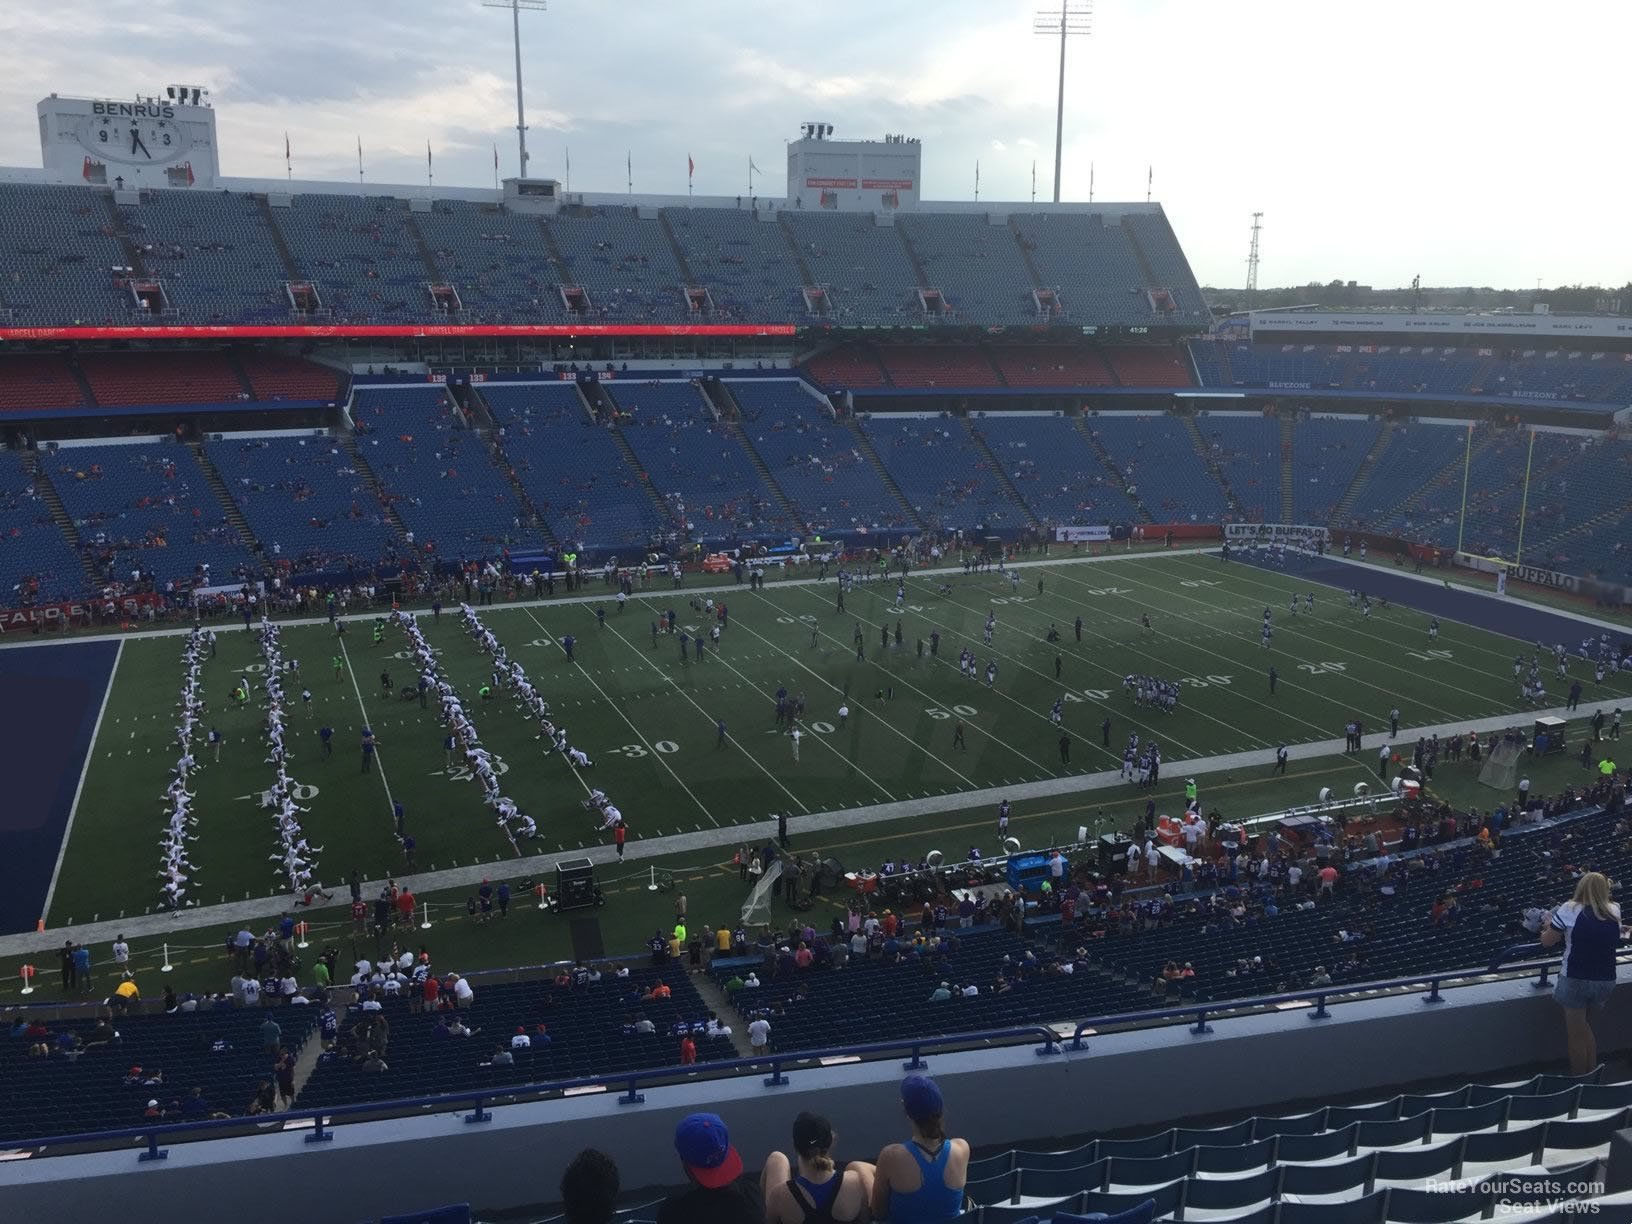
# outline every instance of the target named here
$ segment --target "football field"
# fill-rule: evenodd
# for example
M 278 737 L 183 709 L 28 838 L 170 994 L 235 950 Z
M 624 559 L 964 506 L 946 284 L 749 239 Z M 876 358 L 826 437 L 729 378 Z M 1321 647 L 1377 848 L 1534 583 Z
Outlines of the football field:
M 480 608 L 479 615 L 550 703 L 552 717 L 594 764 L 576 771 L 502 689 L 480 698 L 492 666 L 449 608 L 419 621 L 490 751 L 501 760 L 501 786 L 538 824 L 538 837 L 512 844 L 463 768 L 450 768 L 436 711 L 399 694 L 416 679 L 403 632 L 389 624 L 375 646 L 370 617 L 353 616 L 342 639 L 326 624 L 291 624 L 283 630 L 283 656 L 300 660 L 300 680 L 290 680 L 290 774 L 301 784 L 302 820 L 327 885 L 405 873 L 391 802 L 404 804 L 420 872 L 582 849 L 608 838 L 580 805 L 590 787 L 604 789 L 628 820 L 630 842 L 767 820 L 864 809 L 899 818 L 905 801 L 934 829 L 938 797 L 1117 770 L 1128 735 L 1161 743 L 1165 779 L 1199 758 L 1301 745 L 1338 738 L 1350 717 L 1381 730 L 1396 705 L 1407 729 L 1526 711 L 1513 666 L 1534 644 L 1446 618 L 1432 641 L 1427 612 L 1377 603 L 1367 619 L 1332 585 L 1198 554 L 1040 562 L 1009 574 L 922 573 L 909 577 L 898 608 L 895 579 L 856 585 L 837 612 L 837 582 L 769 578 L 763 591 L 691 577 L 685 589 L 639 588 L 623 612 L 599 585 L 568 601 Z M 124 641 L 45 915 L 51 927 L 158 909 L 163 792 L 175 759 L 175 703 L 182 679 L 181 637 L 149 634 Z M 263 740 L 258 645 L 240 626 L 219 626 L 218 654 L 203 666 L 206 720 L 226 737 L 218 764 L 201 745 L 189 901 L 200 906 L 280 893 L 276 830 L 259 797 L 274 777 Z M 682 659 L 678 638 L 651 628 L 671 608 L 682 631 L 707 630 L 692 599 L 723 599 L 730 614 L 718 651 Z M 1133 784 L 1084 791 L 1081 804 L 1126 824 L 1144 804 Z M 1176 683 L 1180 702 L 1171 714 L 1136 705 L 1122 681 L 1132 673 Z M 1632 684 L 1625 672 L 1598 686 L 1579 657 L 1569 664 L 1591 703 L 1625 704 Z M 777 688 L 806 701 L 798 741 L 775 729 Z M 379 737 L 377 764 L 365 772 L 358 743 L 365 724 Z M 1562 705 L 1567 687 L 1544 657 L 1550 705 Z M 247 676 L 252 700 L 236 709 L 228 695 Z M 974 651 L 976 678 L 959 673 L 961 649 Z M 1050 712 L 1061 702 L 1068 760 Z M 1275 631 L 1267 649 L 1259 633 L 1267 606 Z M 319 727 L 333 728 L 333 755 L 323 754 Z M 982 638 L 987 615 L 996 618 L 990 646 Z M 1460 593 L 1473 609 L 1496 601 Z M 953 747 L 960 722 L 967 747 Z

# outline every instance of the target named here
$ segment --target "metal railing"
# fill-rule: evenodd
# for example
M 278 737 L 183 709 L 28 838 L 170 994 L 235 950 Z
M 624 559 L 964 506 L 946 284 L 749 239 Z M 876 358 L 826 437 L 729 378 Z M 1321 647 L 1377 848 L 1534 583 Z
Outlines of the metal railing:
M 800 1064 L 822 1065 L 907 1053 L 903 1071 L 923 1071 L 926 1053 L 950 1053 L 981 1046 L 1011 1046 L 1036 1039 L 1038 1057 L 1067 1056 L 1088 1049 L 1087 1036 L 1106 1030 L 1189 1022 L 1189 1032 L 1197 1037 L 1214 1032 L 1208 1019 L 1238 1018 L 1296 1004 L 1310 1005 L 1309 1020 L 1327 1020 L 1330 1005 L 1424 987 L 1423 1004 L 1441 1003 L 1445 987 L 1468 985 L 1499 975 L 1516 976 L 1537 972 L 1536 990 L 1549 987 L 1558 956 L 1507 963 L 1541 949 L 1536 943 L 1506 948 L 1487 968 L 1455 970 L 1369 982 L 1313 987 L 1281 994 L 1187 1004 L 1129 1013 L 1114 1013 L 1077 1022 L 1067 1038 L 1064 1026 L 1035 1025 L 781 1053 L 682 1066 L 313 1109 L 297 1109 L 259 1119 L 255 1116 L 182 1122 L 158 1121 L 128 1128 L 0 1142 L 0 1150 L 15 1154 L 39 1155 L 65 1148 L 113 1149 L 130 1140 L 140 1145 L 139 1162 L 166 1160 L 163 1140 L 205 1139 L 239 1134 L 302 1130 L 306 1144 L 332 1141 L 336 1124 L 349 1119 L 377 1119 L 429 1112 L 453 1113 L 468 1110 L 463 1122 L 476 1125 L 492 1120 L 489 1104 L 618 1090 L 619 1105 L 644 1104 L 643 1086 L 769 1071 L 761 1083 L 771 1089 L 789 1085 L 788 1071 Z

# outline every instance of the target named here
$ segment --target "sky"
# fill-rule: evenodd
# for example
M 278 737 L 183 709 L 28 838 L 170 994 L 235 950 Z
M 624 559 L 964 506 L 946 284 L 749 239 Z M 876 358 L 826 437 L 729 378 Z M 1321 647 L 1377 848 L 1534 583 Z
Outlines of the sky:
M 1339 279 L 1395 288 L 1419 274 L 1425 285 L 1623 284 L 1632 281 L 1632 159 L 1625 156 L 1625 51 L 1632 43 L 1629 0 L 1564 0 L 1545 6 L 1496 0 L 1375 0 L 1365 5 L 1279 0 L 1092 0 L 1091 32 L 1068 47 L 1062 198 L 1143 201 L 1149 178 L 1203 284 L 1242 284 L 1253 212 L 1262 210 L 1261 286 Z M 785 191 L 784 144 L 805 120 L 833 123 L 836 138 L 902 133 L 922 139 L 926 199 L 972 199 L 978 161 L 981 200 L 1022 201 L 1051 197 L 1058 41 L 1032 33 L 1038 0 L 780 0 L 549 0 L 549 10 L 521 15 L 532 174 L 567 179 L 576 191 L 623 192 L 630 158 L 636 192 L 683 194 L 689 154 L 698 196 L 743 194 L 750 156 L 767 173 L 755 183 L 762 196 Z M 125 97 L 184 81 L 213 91 L 223 175 L 282 178 L 287 131 L 296 179 L 355 179 L 360 138 L 368 182 L 423 183 L 428 139 L 438 184 L 481 186 L 517 170 L 511 13 L 470 0 L 57 0 L 52 4 L 0 1 L 0 165 L 40 165 L 34 104 L 46 95 Z

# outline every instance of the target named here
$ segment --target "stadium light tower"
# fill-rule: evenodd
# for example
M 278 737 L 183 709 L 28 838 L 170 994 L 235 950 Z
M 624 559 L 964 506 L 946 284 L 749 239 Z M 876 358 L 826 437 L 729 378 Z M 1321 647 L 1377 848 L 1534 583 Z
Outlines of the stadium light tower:
M 518 146 L 520 177 L 526 178 L 528 174 L 528 154 L 526 148 L 523 83 L 519 20 L 521 11 L 547 11 L 547 0 L 483 0 L 483 6 L 511 10 L 513 18 L 513 37 L 515 60 Z
M 1263 212 L 1257 211 L 1252 214 L 1251 239 L 1247 264 L 1246 285 L 1245 294 L 1249 309 L 1257 292 L 1260 251 L 1259 242 Z
M 1063 113 L 1067 41 L 1070 36 L 1086 35 L 1090 32 L 1091 0 L 1061 0 L 1057 14 L 1053 9 L 1037 12 L 1034 18 L 1034 33 L 1059 37 L 1060 53 L 1057 103 L 1053 201 L 1059 204 L 1061 196 L 1061 168 L 1063 141 Z

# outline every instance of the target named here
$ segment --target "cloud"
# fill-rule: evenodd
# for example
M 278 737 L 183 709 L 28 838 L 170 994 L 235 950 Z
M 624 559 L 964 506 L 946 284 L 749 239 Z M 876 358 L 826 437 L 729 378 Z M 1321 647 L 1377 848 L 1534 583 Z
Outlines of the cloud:
M 1252 211 L 1264 210 L 1263 283 L 1352 278 L 1373 283 L 1496 283 L 1623 281 L 1632 260 L 1619 205 L 1632 191 L 1632 169 L 1606 149 L 1607 118 L 1622 110 L 1623 48 L 1632 44 L 1632 4 L 1591 6 L 1592 38 L 1577 21 L 1539 21 L 1515 0 L 1486 0 L 1475 16 L 1465 5 L 1375 0 L 1362 21 L 1334 6 L 1260 0 L 1248 27 L 1231 8 L 1182 0 L 1103 0 L 1090 33 L 1068 44 L 1062 179 L 1066 199 L 1098 198 L 1144 200 L 1146 166 L 1199 276 L 1226 285 L 1240 282 Z M 562 4 L 521 18 L 533 171 L 558 174 L 570 145 L 575 190 L 622 191 L 628 152 L 642 191 L 684 192 L 686 153 L 697 159 L 696 192 L 735 195 L 751 154 L 776 183 L 779 147 L 805 121 L 834 122 L 839 138 L 904 133 L 922 139 L 926 196 L 967 199 L 974 160 L 982 160 L 981 200 L 1027 200 L 1034 160 L 1039 179 L 1052 179 L 1058 42 L 1031 32 L 1036 0 L 939 0 L 934 7 L 840 0 L 818 5 L 750 5 L 747 0 L 627 1 L 619 5 Z M 201 0 L 98 0 L 93 21 L 82 6 L 0 0 L 0 35 L 9 71 L 0 81 L 0 163 L 39 165 L 32 106 L 47 93 L 126 96 L 185 80 L 214 90 L 225 174 L 282 177 L 282 131 L 289 130 L 298 175 L 351 178 L 361 135 L 370 182 L 423 182 L 425 140 L 435 147 L 437 183 L 490 184 L 495 144 L 507 174 L 515 171 L 511 17 L 476 0 L 280 0 L 273 6 Z M 1313 96 L 1266 90 L 1237 99 L 1210 91 L 1222 62 L 1307 63 L 1312 49 L 1331 88 Z M 1558 124 L 1555 108 L 1494 98 L 1488 82 L 1497 73 L 1524 73 L 1533 97 L 1564 96 L 1580 122 Z M 1411 90 L 1361 86 L 1401 59 L 1401 30 L 1409 30 Z

